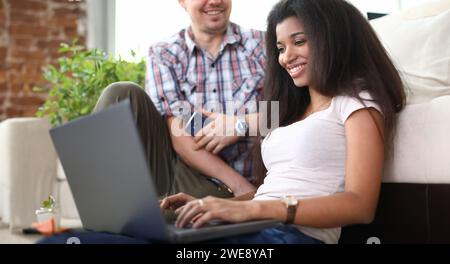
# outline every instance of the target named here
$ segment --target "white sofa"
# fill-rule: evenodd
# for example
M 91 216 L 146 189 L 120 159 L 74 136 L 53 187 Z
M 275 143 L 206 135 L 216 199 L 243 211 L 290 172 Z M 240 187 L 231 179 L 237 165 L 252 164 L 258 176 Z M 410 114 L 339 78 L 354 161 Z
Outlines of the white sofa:
M 66 180 L 63 172 L 57 161 L 57 156 L 48 132 L 51 127 L 47 119 L 37 118 L 11 118 L 0 123 L 0 220 L 9 225 L 11 229 L 30 227 L 32 222 L 36 221 L 35 210 L 40 207 L 41 202 L 51 194 L 56 198 L 62 222 L 71 226 L 79 224 L 78 214 Z
M 437 197 L 450 197 L 450 2 L 446 0 L 429 1 L 423 6 L 378 19 L 372 23 L 387 49 L 391 54 L 409 88 L 408 104 L 400 115 L 393 152 L 387 161 L 383 181 L 384 182 L 374 229 L 353 229 L 343 230 L 343 241 L 360 243 L 375 230 L 381 238 L 390 241 L 434 242 L 433 236 L 445 236 L 450 242 L 450 225 L 439 225 L 439 231 L 430 231 L 430 226 L 436 217 L 444 216 L 443 220 L 450 222 L 450 202 L 430 197 L 437 187 Z M 63 223 L 68 220 L 77 220 L 78 216 L 67 182 L 61 169 L 57 169 L 57 158 L 48 134 L 49 125 L 46 120 L 34 118 L 13 118 L 0 123 L 0 217 L 12 227 L 29 226 L 34 219 L 34 211 L 42 200 L 51 193 L 55 196 L 59 203 Z M 405 231 L 408 235 L 398 238 L 405 234 L 396 232 L 404 229 L 404 222 L 409 224 L 408 228 L 420 230 L 421 234 L 414 237 L 415 233 L 409 229 Z M 424 225 L 412 223 L 416 220 L 424 219 Z
M 408 93 L 407 106 L 399 116 L 394 148 L 386 163 L 379 202 L 374 222 L 370 224 L 343 228 L 340 243 L 365 243 L 369 237 L 375 236 L 383 243 L 450 243 L 450 0 L 430 0 L 416 7 L 371 21 L 372 25 L 400 72 Z

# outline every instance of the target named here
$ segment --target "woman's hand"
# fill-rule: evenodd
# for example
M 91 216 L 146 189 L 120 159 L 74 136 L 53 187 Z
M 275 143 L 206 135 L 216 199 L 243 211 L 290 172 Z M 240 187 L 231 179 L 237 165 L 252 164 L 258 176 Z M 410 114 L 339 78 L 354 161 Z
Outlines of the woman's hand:
M 182 206 L 183 206 L 190 201 L 197 199 L 193 197 L 184 193 L 177 193 L 179 194 L 172 195 L 165 198 L 160 201 L 160 208 L 163 209 L 169 209 L 174 210 Z
M 176 210 L 177 218 L 175 225 L 180 228 L 185 226 L 190 223 L 192 223 L 194 228 L 199 228 L 211 220 L 221 220 L 229 222 L 242 222 L 252 220 L 257 218 L 259 203 L 252 201 L 234 201 L 227 199 L 217 198 L 211 196 L 201 199 L 192 200 Z
M 194 138 L 194 140 L 196 143 L 195 150 L 198 150 L 204 148 L 205 150 L 214 154 L 218 154 L 223 149 L 228 146 L 237 142 L 241 138 L 235 134 L 235 128 L 236 117 L 217 113 L 213 113 L 203 110 L 203 115 L 207 116 L 212 121 L 198 132 L 197 133 Z

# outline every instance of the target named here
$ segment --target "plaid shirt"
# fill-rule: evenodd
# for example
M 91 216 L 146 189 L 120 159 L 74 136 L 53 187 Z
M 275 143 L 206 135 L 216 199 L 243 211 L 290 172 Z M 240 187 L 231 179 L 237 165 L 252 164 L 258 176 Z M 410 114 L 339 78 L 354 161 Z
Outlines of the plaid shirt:
M 213 58 L 204 50 L 197 46 L 193 39 L 192 31 L 188 28 L 181 31 L 166 41 L 155 44 L 150 48 L 147 66 L 146 89 L 158 111 L 165 116 L 173 116 L 184 118 L 187 110 L 204 108 L 211 111 L 232 114 L 245 109 L 247 113 L 257 111 L 256 103 L 260 97 L 263 87 L 265 59 L 264 49 L 263 32 L 254 30 L 244 30 L 236 24 L 230 23 L 217 57 Z M 246 138 L 224 149 L 220 155 L 226 162 L 250 181 L 254 180 L 251 171 L 250 151 L 254 139 Z

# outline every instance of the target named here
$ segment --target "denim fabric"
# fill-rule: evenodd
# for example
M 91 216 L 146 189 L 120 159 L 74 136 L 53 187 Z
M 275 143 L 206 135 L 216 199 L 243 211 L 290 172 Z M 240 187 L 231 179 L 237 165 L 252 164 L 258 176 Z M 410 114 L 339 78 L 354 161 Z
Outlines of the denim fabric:
M 245 234 L 236 236 L 222 238 L 216 240 L 208 241 L 208 243 L 236 244 L 323 244 L 323 242 L 309 236 L 301 232 L 293 225 L 283 225 L 276 228 L 268 228 L 256 233 Z
M 259 232 L 234 236 L 202 242 L 202 243 L 227 244 L 323 244 L 323 242 L 308 236 L 302 233 L 293 225 L 285 225 L 278 227 L 265 229 Z M 42 239 L 37 244 L 66 244 L 69 238 L 74 237 L 78 238 L 81 244 L 149 244 L 153 242 L 135 238 L 129 237 L 117 234 L 97 232 L 82 232 L 78 233 L 66 233 Z

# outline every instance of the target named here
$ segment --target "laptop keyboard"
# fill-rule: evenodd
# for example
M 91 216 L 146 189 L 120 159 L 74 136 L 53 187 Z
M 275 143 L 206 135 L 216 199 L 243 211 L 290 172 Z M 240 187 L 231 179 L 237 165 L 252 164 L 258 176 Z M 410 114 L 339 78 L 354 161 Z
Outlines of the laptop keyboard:
M 220 226 L 229 224 L 231 223 L 219 220 L 212 220 L 202 226 L 202 228 L 205 227 L 209 227 Z M 193 225 L 194 224 L 190 223 L 186 225 L 183 227 L 178 229 L 192 229 Z M 175 222 L 171 223 L 174 227 Z

